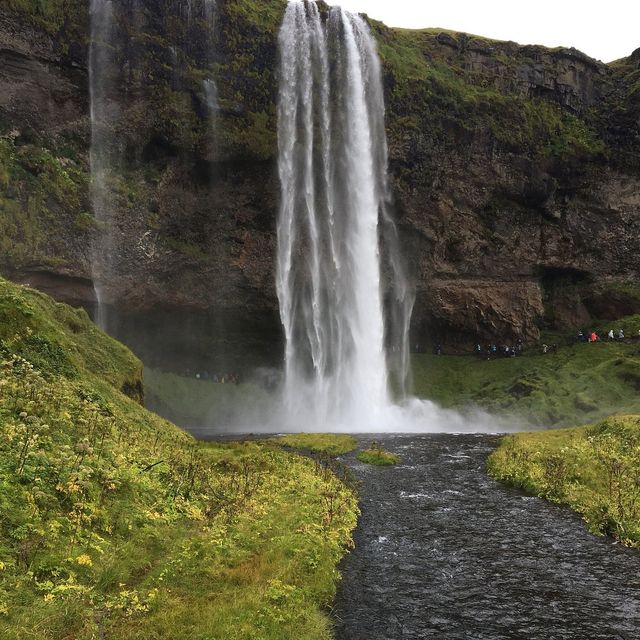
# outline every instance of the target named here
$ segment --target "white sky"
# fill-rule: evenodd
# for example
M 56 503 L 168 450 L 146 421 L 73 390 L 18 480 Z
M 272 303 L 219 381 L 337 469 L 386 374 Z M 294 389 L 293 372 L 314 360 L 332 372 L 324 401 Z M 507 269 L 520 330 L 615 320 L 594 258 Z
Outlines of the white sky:
M 574 47 L 595 58 L 608 62 L 627 56 L 640 46 L 640 0 L 510 0 L 329 0 L 329 4 L 337 4 L 350 11 L 366 13 L 371 17 L 385 22 L 389 26 L 413 28 L 437 27 L 481 35 L 496 39 L 511 40 L 524 44 L 540 44 L 552 47 L 559 46 Z

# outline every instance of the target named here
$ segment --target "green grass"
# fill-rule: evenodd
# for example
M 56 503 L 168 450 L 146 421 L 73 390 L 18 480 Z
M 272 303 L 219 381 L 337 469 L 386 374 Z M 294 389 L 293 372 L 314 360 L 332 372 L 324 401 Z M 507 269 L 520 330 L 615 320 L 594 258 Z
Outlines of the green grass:
M 142 364 L 126 347 L 102 333 L 92 322 L 85 311 L 54 302 L 48 296 L 28 287 L 17 287 L 0 277 L 0 339 L 5 349 L 26 359 L 48 379 L 60 374 L 69 379 L 80 379 L 89 373 L 101 383 L 107 383 L 140 401 L 142 392 Z
M 495 478 L 556 502 L 566 504 L 581 514 L 592 533 L 611 535 L 628 546 L 640 547 L 640 437 L 640 415 L 614 417 L 588 427 L 512 435 L 504 438 L 500 446 L 489 458 L 488 469 Z
M 567 426 L 594 421 L 615 413 L 640 413 L 640 343 L 623 344 L 602 342 L 594 344 L 577 344 L 559 348 L 558 353 L 541 354 L 535 350 L 521 357 L 491 360 L 479 359 L 469 356 L 436 356 L 421 354 L 413 356 L 414 387 L 417 395 L 431 399 L 445 407 L 458 408 L 475 405 L 495 413 L 519 416 L 537 425 L 554 426 Z M 630 336 L 635 320 L 625 320 Z M 615 327 L 624 325 L 614 322 Z
M 7 640 L 111 637 L 121 640 L 178 637 L 213 640 L 255 638 L 278 640 L 284 638 L 327 639 L 332 636 L 327 615 L 339 576 L 336 565 L 350 544 L 358 506 L 354 493 L 327 468 L 267 443 L 203 444 L 147 410 L 118 390 L 139 380 L 140 364 L 127 350 L 91 326 L 86 316 L 35 292 L 0 280 L 0 591 L 0 637 Z
M 360 461 L 369 464 L 379 466 L 390 466 L 398 464 L 401 461 L 399 456 L 383 449 L 381 447 L 377 442 L 373 442 L 371 446 L 367 449 L 358 453 L 355 457 Z
M 333 456 L 345 454 L 355 450 L 358 446 L 357 440 L 351 436 L 336 434 L 308 433 L 302 433 L 298 434 L 293 434 L 271 438 L 270 441 L 277 444 L 288 447 L 316 453 L 324 453 Z
M 81 0 L 5 0 L 8 10 L 22 16 L 24 20 L 41 29 L 51 35 L 58 35 L 60 31 L 70 24 L 74 29 L 83 24 L 87 17 L 88 8 L 86 3 Z

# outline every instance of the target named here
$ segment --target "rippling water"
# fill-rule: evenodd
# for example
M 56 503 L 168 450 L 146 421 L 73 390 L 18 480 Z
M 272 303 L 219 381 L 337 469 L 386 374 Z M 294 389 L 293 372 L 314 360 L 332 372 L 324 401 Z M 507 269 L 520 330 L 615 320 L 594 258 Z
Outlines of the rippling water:
M 485 458 L 499 441 L 495 436 L 432 436 L 398 436 L 381 439 L 384 447 L 402 455 L 402 464 L 394 468 L 378 468 L 359 463 L 351 456 L 344 458 L 361 479 L 362 515 L 355 535 L 356 549 L 343 563 L 343 580 L 334 612 L 338 640 L 474 639 L 629 640 L 640 638 L 640 553 L 589 534 L 578 516 L 566 509 L 502 486 L 485 474 Z

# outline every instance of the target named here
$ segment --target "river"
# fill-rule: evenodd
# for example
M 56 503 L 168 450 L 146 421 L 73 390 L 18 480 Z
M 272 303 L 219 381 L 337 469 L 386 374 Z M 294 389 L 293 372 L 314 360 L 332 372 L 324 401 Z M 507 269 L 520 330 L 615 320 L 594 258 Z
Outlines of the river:
M 376 436 L 384 448 L 402 455 L 402 464 L 391 468 L 374 467 L 357 462 L 352 454 L 343 458 L 361 482 L 361 517 L 355 535 L 356 549 L 342 562 L 343 579 L 333 614 L 338 640 L 481 639 L 622 640 L 640 639 L 640 553 L 589 533 L 578 515 L 567 509 L 499 484 L 486 475 L 485 457 L 496 447 L 499 438 L 489 435 Z

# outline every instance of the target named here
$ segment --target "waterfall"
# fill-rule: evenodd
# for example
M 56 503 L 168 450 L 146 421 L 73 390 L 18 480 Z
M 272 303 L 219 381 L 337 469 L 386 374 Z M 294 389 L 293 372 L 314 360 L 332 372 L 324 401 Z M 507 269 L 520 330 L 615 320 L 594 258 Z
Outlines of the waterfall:
M 387 149 L 384 125 L 384 104 L 380 63 L 371 33 L 362 18 L 333 7 L 324 22 L 315 2 L 292 1 L 288 4 L 280 34 L 280 81 L 278 107 L 279 173 L 281 185 L 281 205 L 278 221 L 277 291 L 286 341 L 284 402 L 290 422 L 298 427 L 384 429 L 391 405 L 390 370 L 396 370 L 396 386 L 403 388 L 408 368 L 407 328 L 413 299 L 400 255 L 396 228 L 388 212 Z M 385 332 L 382 269 L 389 280 L 391 324 Z
M 113 48 L 114 7 L 111 0 L 91 0 L 90 7 L 91 31 L 91 42 L 89 58 L 91 137 L 90 159 L 91 177 L 90 197 L 97 229 L 92 245 L 91 258 L 91 271 L 97 305 L 95 316 L 96 324 L 106 331 L 108 327 L 107 308 L 105 302 L 105 286 L 107 282 L 111 257 L 114 251 L 114 240 L 111 225 L 110 207 L 109 172 L 112 163 L 111 152 L 112 141 L 110 133 L 114 115 L 114 104 L 109 100 L 113 98 L 114 83 L 112 78 L 114 69 Z
M 203 0 L 204 4 L 204 14 L 206 20 L 212 28 L 215 24 L 216 10 L 216 0 Z
M 218 113 L 219 108 L 218 95 L 218 89 L 217 84 L 214 78 L 210 76 L 203 81 L 203 87 L 210 119 L 212 123 L 212 130 L 214 129 L 213 124 Z M 215 34 L 214 34 L 216 18 L 216 0 L 203 0 L 203 10 L 204 18 L 210 30 L 210 36 L 209 57 L 212 58 L 215 50 Z
M 207 106 L 211 117 L 215 116 L 218 111 L 219 107 L 218 95 L 218 91 L 216 83 L 213 79 L 208 78 L 203 81 L 203 85 L 204 89 Z

